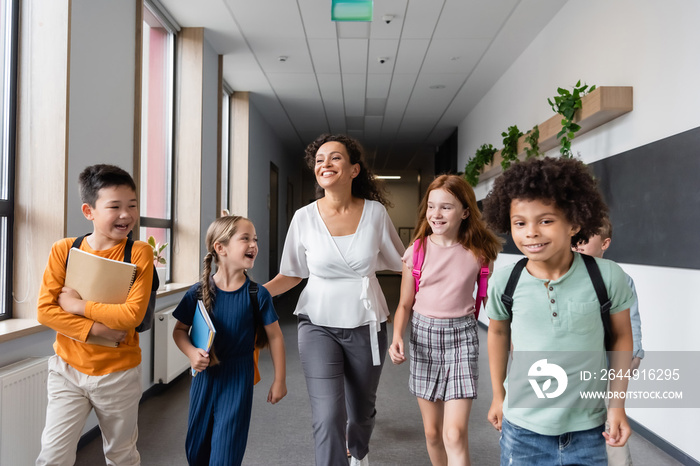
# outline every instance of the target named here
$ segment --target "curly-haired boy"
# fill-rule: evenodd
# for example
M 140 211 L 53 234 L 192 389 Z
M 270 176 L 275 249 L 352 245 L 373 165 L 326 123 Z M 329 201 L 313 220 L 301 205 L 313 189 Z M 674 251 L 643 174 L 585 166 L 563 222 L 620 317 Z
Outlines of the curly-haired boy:
M 501 299 L 514 266 L 505 267 L 495 272 L 490 281 L 487 311 L 489 317 L 488 348 L 494 398 L 487 418 L 501 433 L 501 464 L 535 465 L 548 464 L 607 464 L 605 444 L 620 446 L 625 444 L 631 432 L 624 409 L 624 399 L 611 400 L 607 414 L 602 400 L 591 405 L 559 395 L 569 384 L 569 394 L 577 393 L 579 373 L 573 366 L 563 368 L 566 380 L 557 379 L 557 393 L 538 393 L 535 369 L 542 365 L 560 367 L 542 358 L 523 375 L 512 370 L 506 379 L 507 362 L 512 339 L 513 360 L 528 352 L 552 360 L 559 355 L 573 353 L 596 364 L 605 364 L 604 331 L 596 292 L 580 254 L 572 251 L 572 247 L 598 233 L 608 210 L 587 167 L 577 159 L 531 159 L 513 166 L 499 177 L 484 202 L 484 218 L 495 231 L 510 234 L 515 245 L 528 259 L 512 297 L 511 313 Z M 611 261 L 595 259 L 610 299 L 611 345 L 611 369 L 628 369 L 631 361 L 632 339 L 629 310 L 634 298 L 621 268 Z M 624 392 L 628 381 L 618 379 L 611 384 L 611 392 Z M 534 391 L 544 404 L 533 406 L 522 401 Z M 552 387 L 550 378 L 542 386 L 545 392 Z M 605 432 L 606 417 L 610 428 Z

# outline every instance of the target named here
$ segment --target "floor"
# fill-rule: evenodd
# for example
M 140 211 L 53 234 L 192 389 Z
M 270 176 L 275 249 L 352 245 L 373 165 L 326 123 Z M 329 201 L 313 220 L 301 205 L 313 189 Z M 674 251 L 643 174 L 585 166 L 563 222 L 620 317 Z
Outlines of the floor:
M 287 377 L 288 395 L 276 405 L 267 404 L 266 399 L 272 375 L 272 365 L 268 354 L 261 355 L 260 368 L 263 379 L 256 387 L 251 428 L 243 465 L 314 465 L 310 412 L 305 383 L 298 357 L 295 320 L 291 314 L 294 302 L 293 293 L 278 302 L 277 306 L 287 347 Z M 407 390 L 408 364 L 394 366 L 387 357 L 378 393 L 377 422 L 370 447 L 369 459 L 372 465 L 424 466 L 430 464 L 425 446 L 420 413 L 415 399 Z M 185 465 L 184 448 L 188 410 L 189 376 L 185 374 L 171 383 L 166 389 L 146 400 L 140 410 L 138 446 L 144 466 Z M 486 420 L 491 397 L 491 390 L 486 349 L 486 330 L 480 329 L 480 371 L 479 396 L 473 405 L 469 426 L 471 458 L 474 465 L 499 465 L 498 434 Z M 633 435 L 630 441 L 635 466 L 681 465 L 642 437 Z M 100 439 L 95 439 L 79 450 L 76 466 L 104 466 Z M 399 277 L 380 277 L 390 309 L 394 310 L 398 299 Z

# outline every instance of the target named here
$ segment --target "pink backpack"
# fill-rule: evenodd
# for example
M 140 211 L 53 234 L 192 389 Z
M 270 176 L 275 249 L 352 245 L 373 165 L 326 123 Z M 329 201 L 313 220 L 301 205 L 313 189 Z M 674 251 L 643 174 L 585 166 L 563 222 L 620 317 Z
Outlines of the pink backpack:
M 415 291 L 418 292 L 422 266 L 425 258 L 425 249 L 422 244 L 424 240 L 416 240 L 413 245 L 413 265 L 412 274 L 415 280 Z M 481 305 L 487 294 L 487 287 L 489 272 L 488 264 L 482 264 L 479 277 L 475 307 L 475 318 L 478 318 Z

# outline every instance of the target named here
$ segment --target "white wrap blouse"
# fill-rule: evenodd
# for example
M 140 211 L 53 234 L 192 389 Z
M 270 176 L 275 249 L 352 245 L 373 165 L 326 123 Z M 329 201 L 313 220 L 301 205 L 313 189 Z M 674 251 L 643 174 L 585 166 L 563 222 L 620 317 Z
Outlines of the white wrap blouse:
M 286 238 L 280 266 L 280 273 L 287 276 L 308 278 L 308 282 L 301 294 L 294 315 L 306 315 L 314 325 L 342 328 L 355 328 L 369 324 L 372 339 L 374 364 L 379 365 L 377 334 L 381 323 L 387 320 L 389 310 L 375 273 L 379 270 L 401 271 L 404 247 L 383 205 L 377 201 L 365 200 L 362 215 L 346 254 L 342 254 L 322 219 L 316 201 L 300 209 L 294 215 Z

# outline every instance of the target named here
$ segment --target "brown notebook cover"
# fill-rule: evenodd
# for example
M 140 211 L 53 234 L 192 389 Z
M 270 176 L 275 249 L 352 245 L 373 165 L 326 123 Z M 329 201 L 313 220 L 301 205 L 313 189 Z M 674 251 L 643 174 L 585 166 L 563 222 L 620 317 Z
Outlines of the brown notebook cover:
M 71 248 L 69 255 L 66 271 L 65 286 L 76 290 L 83 300 L 97 302 L 105 304 L 122 304 L 126 302 L 131 286 L 135 278 L 137 269 L 135 264 L 109 259 L 94 255 L 76 248 Z M 119 344 L 100 337 L 90 336 L 86 343 L 114 347 Z

